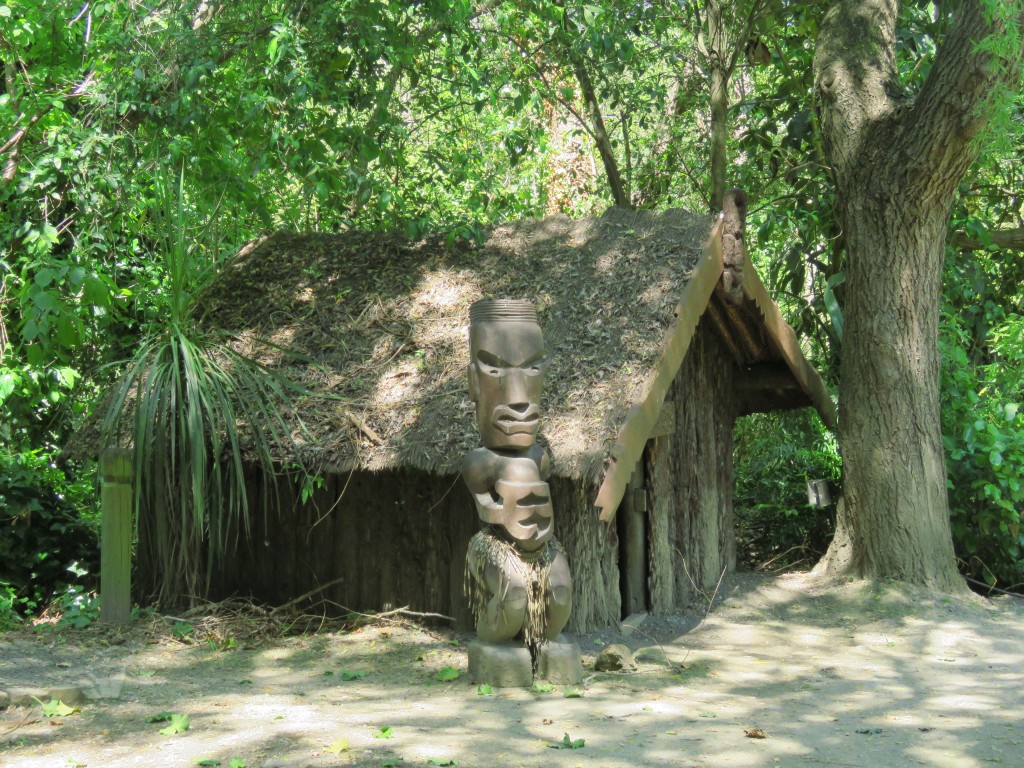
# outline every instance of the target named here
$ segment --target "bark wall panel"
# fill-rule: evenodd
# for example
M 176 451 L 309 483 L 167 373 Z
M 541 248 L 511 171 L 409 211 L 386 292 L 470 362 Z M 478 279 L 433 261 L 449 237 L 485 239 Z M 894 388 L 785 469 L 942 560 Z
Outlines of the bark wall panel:
M 695 587 L 708 592 L 717 584 L 723 569 L 730 570 L 735 566 L 732 501 L 733 491 L 732 453 L 733 445 L 732 432 L 737 406 L 734 390 L 734 364 L 711 325 L 702 321 L 669 395 L 676 405 L 677 418 L 671 467 L 674 474 L 671 542 L 675 588 L 674 606 L 681 609 L 693 595 Z
M 555 536 L 566 550 L 573 581 L 573 607 L 567 630 L 574 634 L 608 626 L 619 621 L 621 614 L 621 599 L 618 560 L 618 539 L 614 525 L 602 523 L 592 505 L 596 494 L 596 488 L 561 478 L 551 477 L 550 483 L 555 516 Z
M 650 610 L 663 614 L 672 612 L 676 604 L 676 590 L 674 573 L 678 564 L 673 548 L 674 541 L 672 533 L 676 511 L 675 487 L 677 471 L 674 460 L 676 439 L 672 436 L 650 439 L 644 452 L 645 471 L 648 497 L 648 546 Z
M 342 581 L 324 591 L 323 596 L 336 604 L 328 609 L 377 610 L 408 605 L 412 610 L 440 613 L 455 617 L 463 627 L 472 622 L 463 587 L 466 552 L 470 538 L 481 527 L 473 502 L 460 478 L 409 471 L 328 476 L 312 503 L 302 504 L 296 487 L 282 481 L 278 491 L 280 513 L 272 512 L 266 526 L 257 514 L 250 539 L 241 538 L 238 549 L 214 577 L 212 599 L 235 594 L 251 596 L 271 604 L 282 604 L 319 585 L 341 577 Z M 574 609 L 569 631 L 587 631 L 618 621 L 620 605 L 616 536 L 598 519 L 591 506 L 595 490 L 561 478 L 551 478 L 556 534 L 567 550 L 574 581 Z M 259 481 L 254 473 L 250 485 L 256 495 Z

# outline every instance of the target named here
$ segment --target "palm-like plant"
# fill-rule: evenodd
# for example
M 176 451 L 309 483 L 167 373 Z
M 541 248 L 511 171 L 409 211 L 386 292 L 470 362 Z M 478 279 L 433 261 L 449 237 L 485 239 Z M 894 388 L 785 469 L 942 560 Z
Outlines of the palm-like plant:
M 155 184 L 162 228 L 161 255 L 165 281 L 158 314 L 116 385 L 101 422 L 105 446 L 128 440 L 134 447 L 135 511 L 139 534 L 139 555 L 153 596 L 167 607 L 206 595 L 215 563 L 236 544 L 239 533 L 250 531 L 251 513 L 243 460 L 247 454 L 261 466 L 264 477 L 275 478 L 274 454 L 290 442 L 290 431 L 283 417 L 289 402 L 286 382 L 256 362 L 239 354 L 229 344 L 229 337 L 200 324 L 196 301 L 218 273 L 219 259 L 202 253 L 202 231 L 194 240 L 188 236 L 183 172 L 173 184 L 159 175 Z M 263 515 L 268 511 L 267 493 L 261 493 Z M 239 426 L 246 425 L 244 447 Z

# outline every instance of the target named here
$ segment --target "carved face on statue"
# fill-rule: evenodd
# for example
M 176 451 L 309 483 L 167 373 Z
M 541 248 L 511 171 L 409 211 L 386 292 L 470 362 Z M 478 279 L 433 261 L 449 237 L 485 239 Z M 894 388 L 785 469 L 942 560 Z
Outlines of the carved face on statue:
M 484 299 L 471 306 L 469 388 L 471 398 L 476 405 L 477 424 L 484 446 L 493 449 L 524 449 L 534 444 L 540 423 L 540 400 L 545 362 L 543 338 L 533 305 L 526 301 Z

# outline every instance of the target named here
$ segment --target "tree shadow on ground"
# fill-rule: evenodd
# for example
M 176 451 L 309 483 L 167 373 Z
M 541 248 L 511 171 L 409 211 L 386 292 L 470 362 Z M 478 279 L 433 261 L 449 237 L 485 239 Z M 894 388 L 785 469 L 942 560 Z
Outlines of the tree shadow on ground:
M 802 574 L 774 578 L 736 578 L 722 590 L 718 604 L 698 627 L 666 636 L 599 634 L 602 642 L 626 639 L 634 648 L 649 647 L 636 674 L 590 674 L 579 698 L 566 697 L 563 687 L 547 692 L 501 688 L 483 696 L 465 676 L 446 684 L 435 677 L 447 665 L 465 671 L 465 636 L 381 627 L 272 641 L 252 650 L 216 651 L 204 646 L 144 648 L 126 657 L 128 675 L 120 700 L 88 703 L 57 727 L 41 721 L 17 730 L 12 741 L 0 746 L 0 762 L 11 768 L 50 765 L 194 765 L 201 759 L 243 758 L 248 766 L 362 766 L 442 764 L 453 759 L 459 766 L 822 766 L 976 766 L 1024 763 L 1024 747 L 1017 726 L 1024 714 L 1024 605 L 946 597 L 894 585 L 857 583 L 819 587 Z M 145 717 L 164 710 L 188 713 L 192 727 L 184 734 L 164 737 Z M 586 742 L 581 749 L 556 749 L 565 736 Z M 589 656 L 597 648 L 591 636 L 579 639 Z

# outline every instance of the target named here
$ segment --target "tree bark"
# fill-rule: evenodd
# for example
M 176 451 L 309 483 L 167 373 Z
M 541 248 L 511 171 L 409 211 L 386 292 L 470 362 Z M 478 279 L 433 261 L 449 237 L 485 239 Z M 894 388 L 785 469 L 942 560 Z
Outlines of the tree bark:
M 820 97 L 822 130 L 837 189 L 847 255 L 846 303 L 839 400 L 839 442 L 844 461 L 844 495 L 839 507 L 835 539 L 818 569 L 825 572 L 900 579 L 951 592 L 965 589 L 956 569 L 949 523 L 946 476 L 940 426 L 938 332 L 941 275 L 945 234 L 955 188 L 976 156 L 976 137 L 992 114 L 991 94 L 1017 77 L 1008 61 L 1001 68 L 976 44 L 998 30 L 999 22 L 987 21 L 979 0 L 965 0 L 954 28 L 942 44 L 929 77 L 916 97 L 904 92 L 899 84 L 895 59 L 898 0 L 838 0 L 824 18 L 815 55 L 815 84 Z
M 711 207 L 714 212 L 722 211 L 726 184 L 728 113 L 729 104 L 728 89 L 731 76 L 731 69 L 726 61 L 726 52 L 727 42 L 725 24 L 719 0 L 709 0 L 707 4 L 707 19 L 710 66 L 710 85 L 711 129 L 710 145 L 711 163 Z
M 610 139 L 607 132 L 594 86 L 584 63 L 577 54 L 570 51 L 575 74 L 591 121 L 593 134 L 616 206 L 628 209 L 633 208 L 629 194 L 621 177 Z

